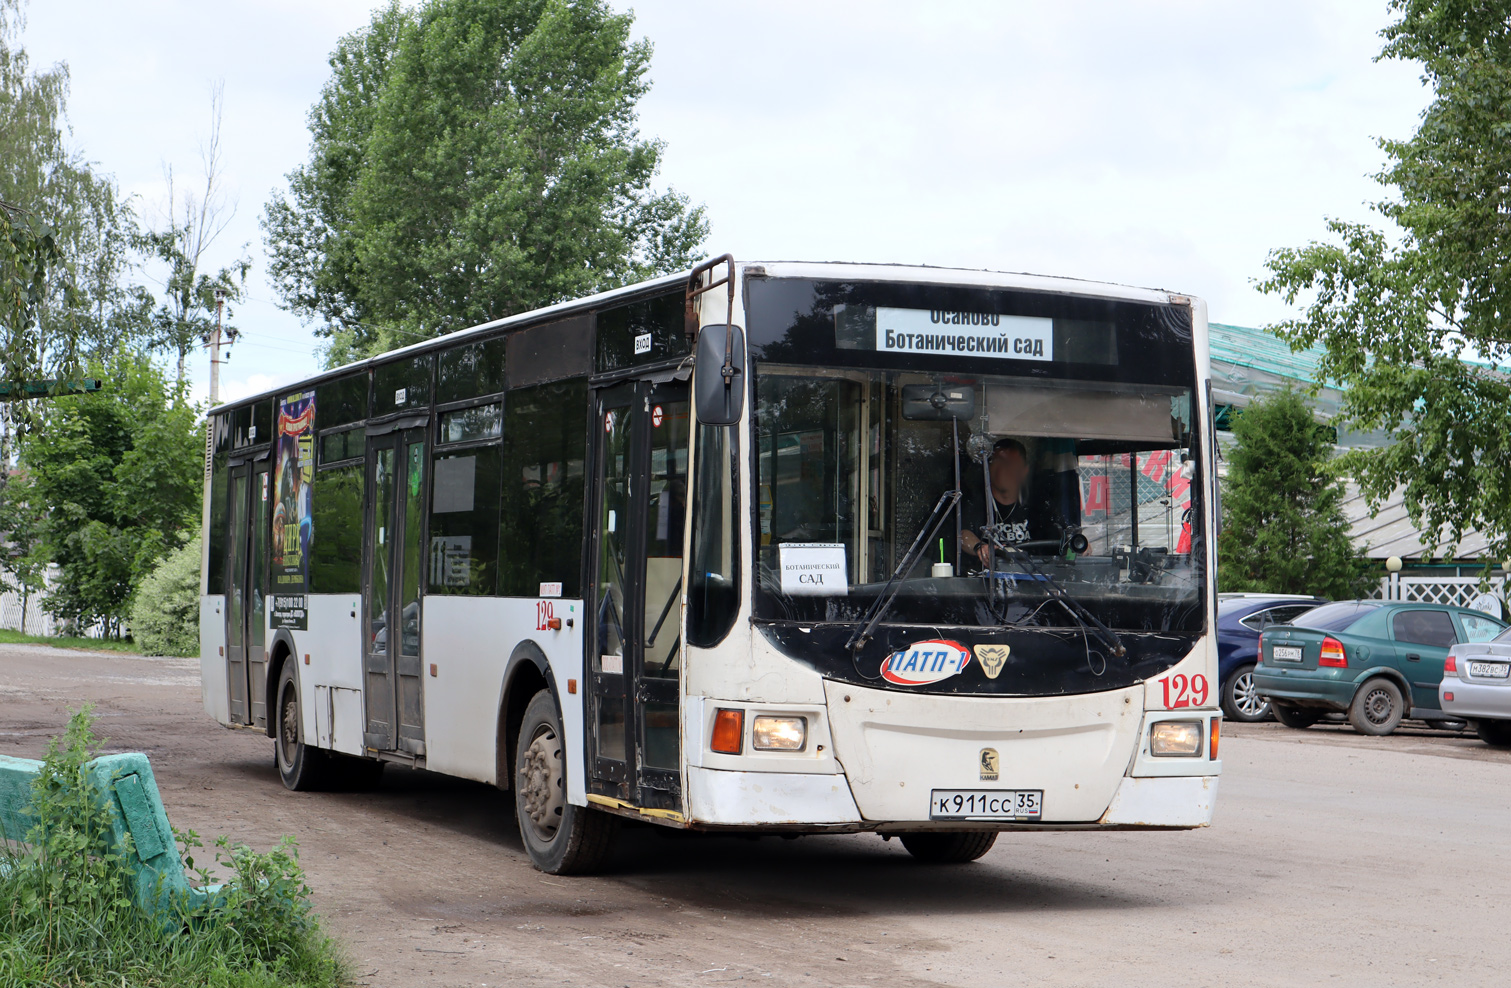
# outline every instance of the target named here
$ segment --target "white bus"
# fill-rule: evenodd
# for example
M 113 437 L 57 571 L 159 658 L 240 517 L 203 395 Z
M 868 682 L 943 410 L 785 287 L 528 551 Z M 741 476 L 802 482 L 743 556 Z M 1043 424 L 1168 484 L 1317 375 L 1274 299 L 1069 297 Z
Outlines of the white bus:
M 934 862 L 979 858 L 1002 830 L 1198 828 L 1210 823 L 1219 772 L 1214 586 L 1215 487 L 1205 304 L 1188 296 L 1054 278 L 920 267 L 818 263 L 739 264 L 726 255 L 689 272 L 480 325 L 212 410 L 208 446 L 201 637 L 204 708 L 220 723 L 268 733 L 284 784 L 294 790 L 373 783 L 390 762 L 513 789 L 524 846 L 547 873 L 587 872 L 602 860 L 622 817 L 675 828 L 785 834 L 875 832 Z

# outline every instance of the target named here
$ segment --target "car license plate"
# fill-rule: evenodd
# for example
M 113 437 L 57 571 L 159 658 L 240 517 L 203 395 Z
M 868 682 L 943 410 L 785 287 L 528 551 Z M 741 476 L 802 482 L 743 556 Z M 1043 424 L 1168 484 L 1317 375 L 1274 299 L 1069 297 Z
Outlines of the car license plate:
M 1507 678 L 1511 668 L 1511 664 L 1492 662 L 1470 662 L 1468 670 L 1471 676 L 1479 678 Z
M 931 792 L 930 818 L 936 820 L 1038 820 L 1042 816 L 1043 790 L 936 790 Z
M 1303 658 L 1303 651 L 1302 647 L 1296 646 L 1274 645 L 1272 651 L 1274 660 L 1279 661 L 1301 662 Z

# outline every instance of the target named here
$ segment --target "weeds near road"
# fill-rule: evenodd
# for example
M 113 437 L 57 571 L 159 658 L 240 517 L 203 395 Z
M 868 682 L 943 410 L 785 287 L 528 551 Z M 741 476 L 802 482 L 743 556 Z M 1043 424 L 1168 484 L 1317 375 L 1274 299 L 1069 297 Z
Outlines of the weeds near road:
M 92 717 L 88 706 L 73 716 L 63 737 L 52 740 L 31 800 L 36 822 L 27 845 L 0 845 L 0 987 L 13 988 L 112 986 L 251 988 L 325 988 L 349 983 L 348 967 L 312 912 L 292 839 L 286 838 L 266 855 L 221 839 L 216 842 L 215 862 L 234 883 L 218 905 L 180 912 L 170 925 L 135 904 L 121 849 L 109 849 L 109 811 L 84 783 L 84 764 L 93 757 Z M 184 849 L 186 869 L 208 885 L 215 880 L 207 868 L 196 868 L 191 853 L 202 845 L 193 831 L 175 834 Z
M 140 655 L 141 647 L 134 642 L 121 639 L 104 639 L 63 636 L 41 636 L 25 634 L 6 629 L 0 629 L 0 644 L 31 644 L 78 650 L 120 652 Z

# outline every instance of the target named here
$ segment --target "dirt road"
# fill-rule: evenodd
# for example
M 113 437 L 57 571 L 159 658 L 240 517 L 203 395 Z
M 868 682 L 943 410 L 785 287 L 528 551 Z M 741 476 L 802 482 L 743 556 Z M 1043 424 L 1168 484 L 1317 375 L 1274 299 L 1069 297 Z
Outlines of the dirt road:
M 1210 830 L 1176 834 L 1039 834 L 1004 837 L 983 861 L 967 866 L 919 866 L 894 842 L 867 835 L 790 840 L 687 837 L 649 828 L 625 832 L 609 874 L 587 879 L 552 878 L 533 871 L 521 850 L 507 794 L 418 772 L 390 771 L 381 790 L 366 794 L 293 794 L 280 786 L 266 737 L 221 729 L 200 711 L 196 662 L 0 645 L 0 753 L 38 757 L 73 707 L 92 700 L 110 750 L 142 750 L 151 755 L 170 816 L 178 826 L 267 848 L 282 834 L 296 834 L 318 907 L 351 952 L 360 983 L 374 985 L 700 985 L 739 981 L 780 985 L 1115 985 L 1119 986 L 1484 984 L 1510 962 L 1511 881 L 1503 857 L 1511 832 L 1511 757 L 1468 738 L 1427 731 L 1369 740 L 1335 727 L 1292 732 L 1274 725 L 1229 729 L 1216 822 Z

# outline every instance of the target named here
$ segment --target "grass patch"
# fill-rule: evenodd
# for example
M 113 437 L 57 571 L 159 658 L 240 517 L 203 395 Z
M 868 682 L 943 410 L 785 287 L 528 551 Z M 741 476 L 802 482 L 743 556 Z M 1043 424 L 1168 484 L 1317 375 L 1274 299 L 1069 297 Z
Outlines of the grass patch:
M 103 651 L 140 654 L 140 648 L 133 641 L 63 636 L 52 637 L 29 635 L 12 630 L 0 629 L 0 644 L 31 644 L 87 651 Z
M 350 983 L 349 969 L 336 944 L 321 932 L 291 838 L 265 854 L 218 840 L 213 856 L 234 884 L 218 905 L 191 907 L 185 902 L 166 918 L 145 912 L 131 898 L 130 875 L 122 862 L 135 851 L 110 847 L 108 810 L 83 781 L 83 766 L 93 755 L 92 715 L 87 707 L 74 715 L 65 734 L 51 743 L 31 800 L 36 822 L 26 845 L 0 844 L 0 987 L 115 988 L 124 985 L 147 988 L 336 988 Z M 191 852 L 202 845 L 193 833 L 174 832 L 184 849 L 186 868 L 207 884 L 215 879 L 207 868 L 196 868 Z

